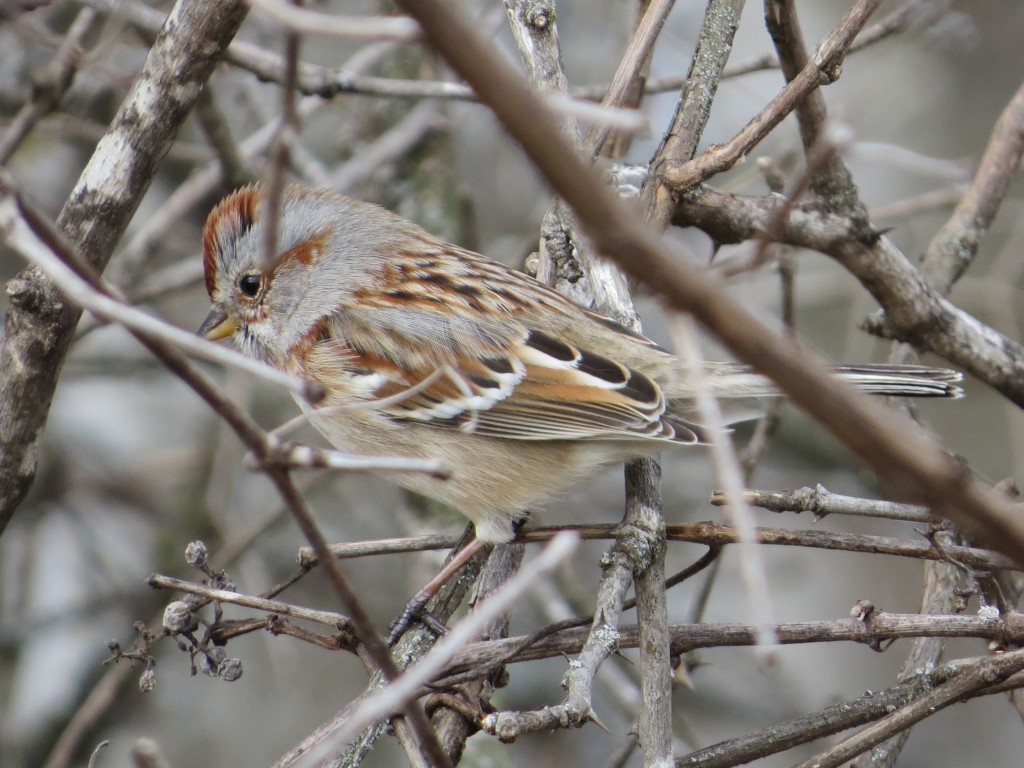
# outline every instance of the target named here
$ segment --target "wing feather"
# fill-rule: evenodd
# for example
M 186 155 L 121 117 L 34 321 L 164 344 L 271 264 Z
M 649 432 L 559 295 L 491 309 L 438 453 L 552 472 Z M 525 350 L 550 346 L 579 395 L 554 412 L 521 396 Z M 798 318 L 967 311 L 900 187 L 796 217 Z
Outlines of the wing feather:
M 696 428 L 666 414 L 666 399 L 656 381 L 596 352 L 584 350 L 550 335 L 513 323 L 493 324 L 481 332 L 448 316 L 440 325 L 435 318 L 417 316 L 430 310 L 419 308 L 367 318 L 365 314 L 339 312 L 328 319 L 305 355 L 306 374 L 315 380 L 340 369 L 370 406 L 379 401 L 379 411 L 391 419 L 509 440 L 524 440 L 651 439 L 694 444 L 702 439 Z M 435 328 L 435 336 L 428 343 L 424 328 Z

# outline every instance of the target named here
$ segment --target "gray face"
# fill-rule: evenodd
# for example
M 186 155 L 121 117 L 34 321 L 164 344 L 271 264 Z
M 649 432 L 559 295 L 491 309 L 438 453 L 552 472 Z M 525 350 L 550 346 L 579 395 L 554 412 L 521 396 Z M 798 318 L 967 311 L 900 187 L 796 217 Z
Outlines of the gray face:
M 488 274 L 505 268 L 481 260 L 462 266 L 437 263 L 437 255 L 447 248 L 421 229 L 373 205 L 299 187 L 286 188 L 278 236 L 280 247 L 267 273 L 261 272 L 264 249 L 263 203 L 258 188 L 248 187 L 227 198 L 210 215 L 204 235 L 207 290 L 224 319 L 224 332 L 208 338 L 232 337 L 243 351 L 286 371 L 292 350 L 331 317 L 335 322 L 333 332 L 344 335 L 361 332 L 359 347 L 374 350 L 389 330 L 419 344 L 480 351 L 522 336 L 523 328 L 502 302 L 513 301 L 504 285 L 504 271 L 495 277 L 497 287 L 487 306 L 501 304 L 503 308 L 493 314 L 479 312 L 457 288 L 449 311 L 438 313 L 438 298 L 420 285 L 407 285 L 411 273 L 422 274 L 427 289 L 440 284 L 428 281 L 432 274 L 445 285 L 458 285 L 464 269 L 479 279 L 478 269 Z M 470 295 L 477 303 L 484 302 L 477 288 Z
M 211 213 L 204 232 L 204 266 L 211 300 L 235 326 L 233 337 L 242 352 L 283 368 L 288 351 L 324 318 L 352 306 L 353 292 L 373 288 L 389 255 L 400 251 L 419 230 L 378 207 L 326 192 L 316 192 L 300 187 L 286 187 L 279 220 L 277 256 L 268 274 L 261 274 L 264 249 L 263 201 L 260 189 L 247 186 L 225 199 Z

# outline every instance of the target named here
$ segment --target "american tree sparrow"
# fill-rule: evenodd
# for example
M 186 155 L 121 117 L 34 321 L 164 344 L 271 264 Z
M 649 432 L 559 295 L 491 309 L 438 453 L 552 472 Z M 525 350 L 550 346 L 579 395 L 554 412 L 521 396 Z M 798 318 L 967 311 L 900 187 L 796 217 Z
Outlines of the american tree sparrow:
M 363 455 L 443 458 L 454 472 L 448 481 L 417 474 L 401 476 L 400 484 L 450 504 L 474 522 L 478 539 L 496 543 L 512 539 L 514 522 L 524 511 L 559 494 L 602 467 L 660 451 L 667 446 L 701 443 L 701 428 L 692 422 L 692 389 L 684 365 L 669 352 L 611 320 L 574 304 L 540 282 L 486 257 L 442 241 L 380 207 L 294 184 L 284 190 L 278 230 L 279 254 L 266 272 L 261 271 L 264 245 L 263 195 L 259 187 L 241 188 L 217 205 L 208 218 L 203 235 L 205 283 L 214 306 L 199 332 L 208 339 L 232 338 L 242 351 L 284 371 L 322 384 L 328 395 L 318 406 L 299 401 L 311 423 L 336 447 Z M 959 398 L 959 372 L 916 366 L 864 365 L 836 367 L 835 374 L 870 394 Z M 769 380 L 738 364 L 709 362 L 705 364 L 716 396 L 742 405 L 747 418 L 755 413 L 749 404 L 778 393 Z

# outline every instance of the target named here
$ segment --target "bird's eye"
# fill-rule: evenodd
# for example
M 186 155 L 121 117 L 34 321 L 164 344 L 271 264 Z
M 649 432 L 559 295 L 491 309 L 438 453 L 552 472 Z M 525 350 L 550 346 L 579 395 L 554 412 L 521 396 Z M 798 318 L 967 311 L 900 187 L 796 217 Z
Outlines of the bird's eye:
M 262 284 L 262 280 L 260 274 L 246 274 L 241 277 L 238 282 L 239 290 L 245 295 L 252 298 L 258 294 Z

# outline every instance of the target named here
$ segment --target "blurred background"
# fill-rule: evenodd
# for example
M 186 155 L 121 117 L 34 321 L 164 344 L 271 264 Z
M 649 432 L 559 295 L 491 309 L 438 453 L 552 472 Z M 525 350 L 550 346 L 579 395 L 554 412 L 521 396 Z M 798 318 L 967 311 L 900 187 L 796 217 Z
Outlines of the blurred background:
M 144 579 L 153 571 L 199 580 L 183 561 L 185 544 L 202 538 L 214 554 L 228 547 L 244 550 L 227 568 L 242 592 L 257 593 L 291 573 L 302 538 L 263 477 L 244 471 L 239 442 L 194 395 L 118 327 L 99 326 L 87 315 L 62 375 L 48 423 L 35 486 L 0 542 L 0 766 L 14 768 L 43 765 L 58 736 L 103 674 L 109 637 L 131 646 L 134 620 L 154 622 L 172 595 L 151 591 Z M 927 11 L 910 30 L 848 57 L 840 80 L 823 91 L 832 116 L 849 127 L 855 141 L 845 156 L 873 218 L 911 259 L 923 252 L 968 180 L 996 119 L 1024 77 L 1024 4 L 1012 0 L 918 3 Z M 443 236 L 520 267 L 536 245 L 539 222 L 551 199 L 534 172 L 484 108 L 467 102 L 410 101 L 346 95 L 301 99 L 303 153 L 296 157 L 296 177 L 386 205 Z M 127 767 L 135 738 L 153 736 L 175 766 L 267 765 L 363 690 L 365 675 L 357 658 L 255 633 L 231 644 L 229 654 L 243 659 L 245 674 L 234 684 L 190 674 L 188 658 L 167 642 L 160 645 L 155 691 L 140 694 L 133 670 L 71 764 L 82 765 L 101 738 L 112 741 L 97 765 Z M 185 329 L 196 329 L 209 308 L 201 281 L 200 231 L 207 210 L 238 181 L 259 177 L 268 167 L 265 138 L 279 111 L 279 88 L 224 64 L 211 81 L 210 96 L 244 154 L 239 178 L 225 182 L 198 120 L 192 117 L 148 194 L 106 274 L 154 313 Z M 770 665 L 761 651 L 744 648 L 701 651 L 690 689 L 678 685 L 674 703 L 680 739 L 701 747 L 894 684 L 908 644 L 898 641 L 884 653 L 842 643 L 778 648 Z M 54 218 L 144 60 L 146 49 L 130 19 L 131 3 L 96 3 L 105 19 L 60 110 L 44 120 L 7 164 L 31 198 Z M 764 553 L 775 621 L 842 619 L 859 598 L 891 611 L 916 612 L 924 566 L 899 559 L 766 546 Z M 464 520 L 371 477 L 307 474 L 300 478 L 329 540 L 349 541 L 463 529 Z M 625 738 L 636 712 L 636 655 L 628 651 L 609 661 L 595 692 L 595 709 L 611 733 L 594 728 L 522 738 L 511 748 L 477 735 L 464 765 L 601 765 Z M 884 361 L 890 347 L 856 329 L 859 321 L 877 307 L 856 281 L 820 253 L 796 252 L 796 330 L 804 344 L 839 362 Z M 1019 765 L 1024 742 L 1020 718 L 1001 696 L 952 707 L 915 727 L 900 766 Z M 966 400 L 924 404 L 919 411 L 943 442 L 988 483 L 1015 476 L 1020 466 L 1024 421 L 1015 407 L 984 386 L 968 380 Z M 820 484 L 835 492 L 871 497 L 880 493 L 870 476 L 825 432 L 791 407 L 754 477 L 754 488 L 781 489 Z M 1014 340 L 1020 340 L 1022 200 L 1019 182 L 1008 195 L 976 262 L 951 295 L 956 304 Z M 557 7 L 562 50 L 571 86 L 608 82 L 628 39 L 636 4 L 628 0 L 562 0 Z M 56 1 L 0 21 L 0 131 L 29 96 L 29 85 L 83 5 Z M 511 617 L 513 635 L 592 608 L 604 543 L 592 543 Z M 382 630 L 439 562 L 440 554 L 354 560 L 344 566 Z M 311 41 L 302 47 L 303 60 L 391 78 L 444 78 L 443 66 L 414 47 Z M 717 482 L 706 452 L 695 449 L 664 455 L 665 511 L 669 523 L 722 518 L 707 498 Z M 780 89 L 783 76 L 771 70 L 723 80 L 702 146 L 729 139 Z M 535 523 L 616 522 L 622 514 L 622 476 L 618 470 L 533 516 Z M 495 699 L 501 708 L 529 709 L 560 702 L 564 658 L 511 666 L 511 682 Z M 801 153 L 794 119 L 789 118 L 740 167 L 711 183 L 727 191 L 762 194 L 767 190 L 753 160 L 767 156 L 791 171 Z M 704 4 L 678 3 L 656 48 L 651 77 L 686 74 Z M 269 428 L 298 413 L 288 396 L 234 372 L 215 372 L 235 398 Z M 715 623 L 752 620 L 734 551 L 727 552 L 704 618 Z M 732 281 L 729 289 L 767 322 L 779 325 L 779 277 L 770 266 Z M 647 98 L 650 135 L 633 142 L 628 161 L 646 164 L 673 114 L 677 92 Z M 772 51 L 759 4 L 749 3 L 731 61 L 742 62 Z M 797 3 L 810 49 L 831 30 L 850 4 L 820 0 Z M 460 4 L 514 61 L 518 58 L 500 2 Z M 909 524 L 830 516 L 817 528 L 920 538 Z M 282 597 L 290 602 L 334 610 L 333 597 L 315 573 Z M 239 38 L 274 52 L 283 49 L 280 31 L 253 15 Z M 689 620 L 696 586 L 688 582 L 669 592 L 670 621 Z M 640 291 L 645 331 L 667 344 L 664 316 Z M 675 232 L 698 262 L 709 263 L 713 244 L 699 231 Z M 404 765 L 397 745 L 385 738 L 366 765 Z M 692 563 L 703 547 L 670 545 L 669 573 Z M 759 512 L 760 525 L 811 527 L 811 518 Z M 985 653 L 982 640 L 950 642 L 947 658 Z M 372 2 L 315 3 L 342 13 L 380 12 Z M 812 745 L 757 764 L 787 766 L 818 751 Z M 0 247 L 0 279 L 7 281 L 25 266 Z M 719 250 L 713 268 L 750 255 L 749 245 Z M 707 342 L 706 356 L 726 359 L 727 353 Z M 734 439 L 742 447 L 752 430 L 741 426 Z

